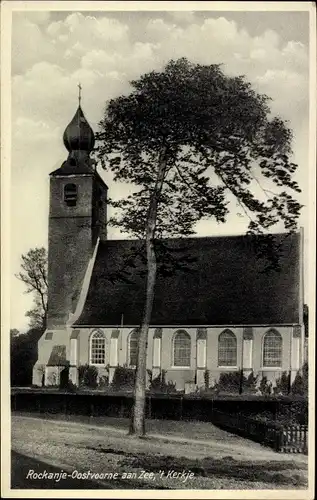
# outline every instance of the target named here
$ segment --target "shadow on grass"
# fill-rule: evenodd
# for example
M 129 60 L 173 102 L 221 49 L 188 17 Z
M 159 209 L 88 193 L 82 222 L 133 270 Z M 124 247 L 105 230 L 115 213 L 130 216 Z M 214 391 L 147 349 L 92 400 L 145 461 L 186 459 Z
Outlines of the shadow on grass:
M 216 478 L 222 478 L 235 479 L 241 481 L 260 482 L 272 484 L 272 488 L 279 485 L 284 485 L 288 487 L 306 487 L 305 471 L 307 471 L 307 466 L 304 464 L 293 463 L 289 461 L 263 461 L 255 462 L 239 461 L 230 456 L 223 457 L 220 459 L 209 457 L 197 460 L 184 457 L 180 457 L 152 454 L 139 452 L 133 453 L 111 448 L 104 448 L 100 445 L 98 448 L 90 447 L 85 448 L 101 453 L 120 455 L 125 458 L 117 465 L 134 468 L 140 468 L 148 472 L 156 472 L 163 471 L 166 473 L 171 470 L 178 472 L 185 470 L 193 472 L 197 476 Z M 294 472 L 295 470 L 304 472 L 303 476 Z
M 48 464 L 42 461 L 37 460 L 14 451 L 11 451 L 11 488 L 14 489 L 103 489 L 107 486 L 105 486 L 93 481 L 68 478 L 62 479 L 58 482 L 54 480 L 45 478 L 41 479 L 32 478 L 32 471 L 37 474 L 45 472 L 56 474 L 61 473 L 61 469 Z M 109 489 L 115 488 L 115 486 L 109 483 Z
M 127 481 L 118 479 L 114 480 L 103 480 L 101 482 L 85 479 L 77 479 L 69 477 L 72 473 L 66 472 L 68 477 L 59 481 L 47 478 L 37 479 L 33 478 L 32 472 L 37 474 L 45 471 L 49 474 L 60 474 L 62 469 L 51 465 L 44 462 L 24 455 L 15 451 L 11 451 L 11 488 L 14 489 L 105 489 L 147 489 L 150 487 L 144 481 L 132 480 Z M 157 487 L 152 485 L 150 489 L 170 489 L 161 486 Z

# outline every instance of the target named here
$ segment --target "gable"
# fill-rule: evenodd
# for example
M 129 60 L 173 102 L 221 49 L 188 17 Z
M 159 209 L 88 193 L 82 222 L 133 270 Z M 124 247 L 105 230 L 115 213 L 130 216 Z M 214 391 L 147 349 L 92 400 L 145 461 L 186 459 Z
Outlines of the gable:
M 157 277 L 151 325 L 235 325 L 286 324 L 299 323 L 300 251 L 300 234 L 275 235 L 274 238 L 281 246 L 278 256 L 279 270 L 266 270 L 267 260 L 257 257 L 251 235 L 205 238 L 170 239 L 166 241 L 177 269 L 165 259 L 165 265 L 160 269 Z M 112 240 L 100 243 L 85 305 L 76 325 L 117 326 L 121 324 L 122 315 L 124 325 L 134 326 L 141 323 L 145 297 L 146 281 L 146 264 L 144 256 L 144 243 L 134 240 Z

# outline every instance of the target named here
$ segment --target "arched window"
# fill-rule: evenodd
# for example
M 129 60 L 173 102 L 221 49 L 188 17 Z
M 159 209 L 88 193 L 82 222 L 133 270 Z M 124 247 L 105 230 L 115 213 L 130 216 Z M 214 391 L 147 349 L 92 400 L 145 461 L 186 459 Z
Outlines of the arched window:
M 139 334 L 137 328 L 130 333 L 130 334 L 128 338 L 128 365 L 132 367 L 136 366 L 137 362 L 138 344 Z
M 218 366 L 237 366 L 237 342 L 236 337 L 233 332 L 229 330 L 225 330 L 219 335 L 218 342 Z
M 64 200 L 66 204 L 66 205 L 71 207 L 76 206 L 77 200 L 77 188 L 76 184 L 70 183 L 72 184 L 66 184 L 64 188 Z
M 190 337 L 188 333 L 184 331 L 180 331 L 175 334 L 173 341 L 173 366 L 190 367 L 191 363 L 191 341 Z
M 105 338 L 103 332 L 99 331 L 94 331 L 96 332 L 93 332 L 90 338 L 90 364 L 97 365 L 104 365 L 105 363 L 105 342 L 106 344 Z
M 263 346 L 263 367 L 281 367 L 282 363 L 282 336 L 278 331 L 274 330 L 270 330 L 264 335 Z

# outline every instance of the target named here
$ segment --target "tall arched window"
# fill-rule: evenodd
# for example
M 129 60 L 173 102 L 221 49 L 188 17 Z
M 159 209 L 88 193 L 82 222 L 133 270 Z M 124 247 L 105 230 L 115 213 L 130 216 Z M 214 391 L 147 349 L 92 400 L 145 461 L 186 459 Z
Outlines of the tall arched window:
M 282 336 L 278 331 L 274 330 L 270 330 L 264 335 L 263 346 L 263 367 L 281 367 L 282 363 Z
M 77 188 L 76 184 L 70 183 L 71 184 L 66 184 L 64 188 L 64 200 L 67 206 L 76 206 L 77 200 Z
M 218 342 L 218 366 L 237 366 L 237 342 L 236 337 L 233 332 L 229 330 L 225 330 L 219 335 Z
M 175 334 L 173 341 L 173 366 L 190 367 L 191 363 L 191 340 L 189 334 L 185 331 L 180 331 Z
M 132 367 L 136 366 L 137 362 L 138 345 L 139 333 L 137 329 L 134 329 L 130 334 L 128 338 L 128 365 Z
M 105 363 L 105 351 L 106 341 L 103 332 L 99 331 L 94 331 L 96 332 L 93 332 L 90 338 L 90 364 L 97 365 L 104 365 Z

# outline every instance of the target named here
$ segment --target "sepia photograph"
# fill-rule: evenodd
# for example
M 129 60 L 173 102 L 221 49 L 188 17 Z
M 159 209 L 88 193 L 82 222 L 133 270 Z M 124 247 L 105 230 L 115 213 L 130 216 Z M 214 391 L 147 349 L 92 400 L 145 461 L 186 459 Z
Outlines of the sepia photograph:
M 201 498 L 296 498 L 306 500 L 314 497 L 315 236 L 316 156 L 316 12 L 312 2 L 11 2 L 2 2 L 1 179 L 2 275 L 2 495 L 6 498 Z

